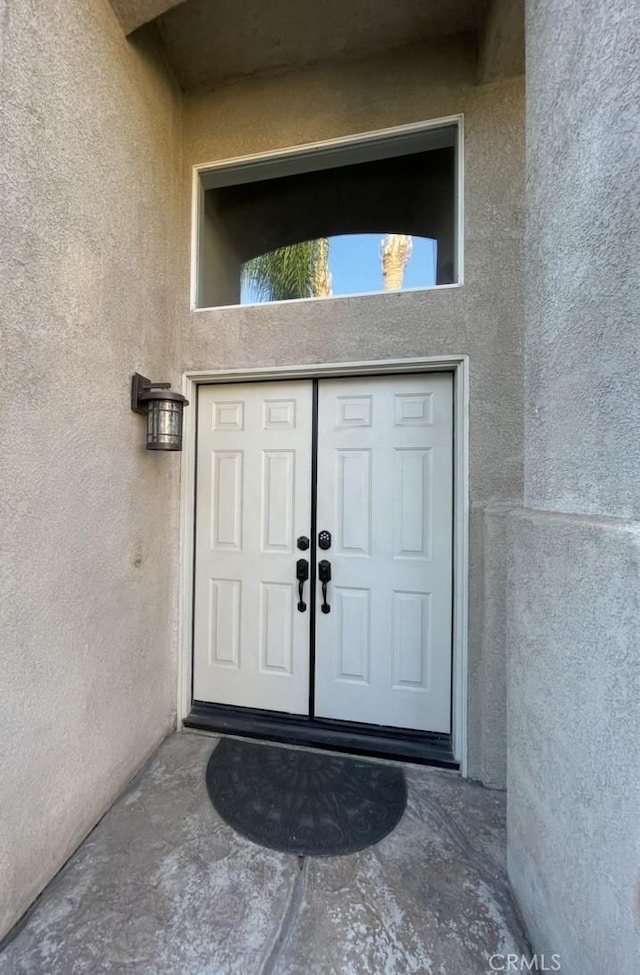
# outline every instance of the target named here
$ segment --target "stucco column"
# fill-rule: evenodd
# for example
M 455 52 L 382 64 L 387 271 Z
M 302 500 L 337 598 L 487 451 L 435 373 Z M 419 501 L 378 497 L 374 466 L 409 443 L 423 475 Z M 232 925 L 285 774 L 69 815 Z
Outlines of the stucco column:
M 525 510 L 511 518 L 508 605 L 508 701 L 509 871 L 514 891 L 537 952 L 560 954 L 563 975 L 600 975 L 604 972 L 635 973 L 640 960 L 640 396 L 639 185 L 637 171 L 639 140 L 638 6 L 625 0 L 542 0 L 527 5 L 528 229 L 526 257 Z

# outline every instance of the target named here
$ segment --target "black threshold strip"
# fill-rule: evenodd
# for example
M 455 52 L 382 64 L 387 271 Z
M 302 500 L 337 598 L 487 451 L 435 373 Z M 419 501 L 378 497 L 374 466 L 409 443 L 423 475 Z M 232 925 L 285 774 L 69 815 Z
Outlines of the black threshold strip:
M 451 769 L 458 769 L 460 764 L 454 760 L 450 735 L 430 732 L 422 732 L 319 718 L 308 718 L 277 712 L 227 706 L 194 701 L 190 713 L 183 723 L 188 728 L 292 744 L 309 746 L 354 754 L 393 759 Z

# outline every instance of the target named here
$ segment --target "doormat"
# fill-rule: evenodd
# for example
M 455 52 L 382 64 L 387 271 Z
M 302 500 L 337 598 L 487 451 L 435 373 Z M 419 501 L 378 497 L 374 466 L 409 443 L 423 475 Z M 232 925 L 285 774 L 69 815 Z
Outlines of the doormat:
M 244 836 L 256 843 L 275 850 L 301 855 L 327 856 L 354 853 L 379 841 L 395 827 L 403 815 L 407 798 L 406 780 L 402 769 L 376 762 L 362 761 L 325 752 L 312 752 L 223 738 L 213 752 L 207 766 L 206 781 L 210 799 L 222 819 Z

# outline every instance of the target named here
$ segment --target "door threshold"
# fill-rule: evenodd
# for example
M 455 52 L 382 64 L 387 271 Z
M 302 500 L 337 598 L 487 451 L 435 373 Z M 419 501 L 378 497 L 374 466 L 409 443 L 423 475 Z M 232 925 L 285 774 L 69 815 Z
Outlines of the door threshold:
M 403 761 L 456 770 L 460 767 L 453 754 L 450 735 L 319 718 L 311 718 L 284 713 L 200 702 L 195 701 L 183 724 L 187 728 L 325 749 Z

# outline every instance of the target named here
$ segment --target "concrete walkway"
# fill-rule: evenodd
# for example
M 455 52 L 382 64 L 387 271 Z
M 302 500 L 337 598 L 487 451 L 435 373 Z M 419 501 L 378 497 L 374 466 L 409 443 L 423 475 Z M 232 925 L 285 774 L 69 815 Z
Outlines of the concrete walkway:
M 0 975 L 100 975 L 105 972 L 144 975 L 484 975 L 491 972 L 490 956 L 525 950 L 508 891 L 504 865 L 504 797 L 444 772 L 408 765 L 409 804 L 397 829 L 374 847 L 357 854 L 332 858 L 304 858 L 272 852 L 246 841 L 220 820 L 207 797 L 204 772 L 216 739 L 187 733 L 168 738 L 152 761 L 108 813 L 36 903 L 24 926 L 0 956 Z

